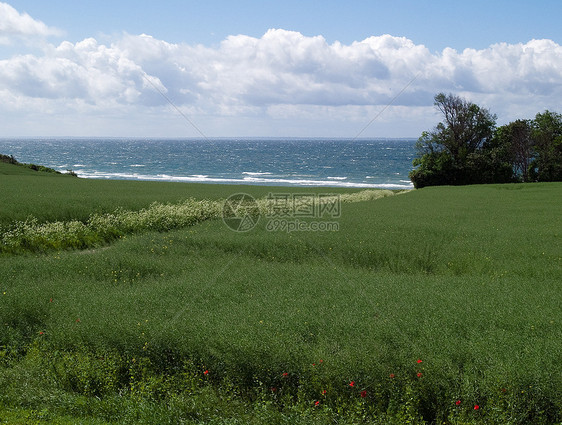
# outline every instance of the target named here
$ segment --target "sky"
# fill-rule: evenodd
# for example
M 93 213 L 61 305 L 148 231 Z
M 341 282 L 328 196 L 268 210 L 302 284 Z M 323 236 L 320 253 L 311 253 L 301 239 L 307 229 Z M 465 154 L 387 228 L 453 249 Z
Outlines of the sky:
M 354 1 L 270 0 L 149 1 L 139 0 L 75 2 L 55 0 L 0 1 L 0 137 L 390 137 L 418 137 L 422 131 L 431 129 L 440 119 L 432 100 L 438 92 L 455 93 L 497 114 L 499 125 L 521 118 L 530 118 L 546 109 L 562 113 L 562 0 L 441 1 L 437 0 Z

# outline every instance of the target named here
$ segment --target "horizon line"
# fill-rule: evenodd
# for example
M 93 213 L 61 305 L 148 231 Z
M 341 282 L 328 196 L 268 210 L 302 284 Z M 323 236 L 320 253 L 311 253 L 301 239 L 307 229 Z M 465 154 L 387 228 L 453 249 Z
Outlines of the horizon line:
M 0 136 L 0 140 L 27 140 L 38 139 L 42 140 L 65 139 L 98 139 L 113 140 L 117 139 L 138 140 L 343 140 L 416 140 L 420 137 L 402 136 L 404 137 L 394 137 L 376 136 L 368 137 L 364 136 L 360 137 L 326 136 L 226 136 L 206 137 L 206 138 L 194 136 Z

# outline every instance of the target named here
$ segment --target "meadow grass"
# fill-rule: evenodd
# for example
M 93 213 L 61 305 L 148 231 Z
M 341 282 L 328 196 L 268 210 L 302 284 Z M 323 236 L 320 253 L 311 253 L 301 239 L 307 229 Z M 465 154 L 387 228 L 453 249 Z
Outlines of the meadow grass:
M 233 232 L 218 218 L 166 232 L 147 231 L 94 249 L 0 256 L 0 406 L 0 417 L 45 416 L 45 424 L 71 416 L 89 423 L 262 423 L 496 423 L 500 424 L 555 423 L 562 421 L 561 322 L 562 251 L 560 241 L 561 183 L 428 188 L 382 199 L 343 204 L 338 232 L 268 232 L 266 216 L 261 218 L 256 228 L 246 233 Z M 243 189 L 224 186 L 214 188 L 214 200 Z M 256 188 L 253 195 L 265 194 L 273 188 Z
M 212 200 L 224 199 L 237 192 L 247 193 L 257 198 L 264 198 L 273 188 L 268 186 L 222 185 L 207 184 L 119 180 L 102 180 L 73 178 L 67 175 L 62 175 L 38 172 L 11 164 L 0 163 L 0 226 L 7 226 L 16 221 L 24 221 L 31 216 L 37 219 L 39 223 L 64 220 L 68 221 L 72 220 L 85 221 L 93 214 L 113 213 L 117 208 L 134 211 L 149 207 L 153 203 L 177 203 L 190 198 Z M 278 188 L 282 192 L 299 193 L 311 192 L 306 188 Z M 357 193 L 358 189 L 329 188 L 327 192 L 340 193 Z

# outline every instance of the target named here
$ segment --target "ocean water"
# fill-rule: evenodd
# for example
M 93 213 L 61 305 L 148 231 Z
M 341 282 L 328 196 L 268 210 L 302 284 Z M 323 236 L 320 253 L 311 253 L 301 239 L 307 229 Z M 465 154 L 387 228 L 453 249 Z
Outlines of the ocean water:
M 44 165 L 63 172 L 70 169 L 83 178 L 175 181 L 232 184 L 246 184 L 288 186 L 363 187 L 400 189 L 413 188 L 408 176 L 415 153 L 415 139 L 217 139 L 213 140 L 151 139 L 65 138 L 61 139 L 0 139 L 0 153 L 15 156 L 18 161 Z

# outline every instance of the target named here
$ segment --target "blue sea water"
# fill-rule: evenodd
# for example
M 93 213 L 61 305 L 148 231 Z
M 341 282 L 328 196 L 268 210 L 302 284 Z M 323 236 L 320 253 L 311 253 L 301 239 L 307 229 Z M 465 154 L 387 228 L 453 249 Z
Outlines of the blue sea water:
M 83 178 L 175 181 L 232 184 L 246 184 L 288 186 L 361 187 L 401 189 L 413 187 L 408 177 L 415 153 L 415 139 L 221 139 L 207 140 L 185 139 L 163 139 L 51 138 L 45 139 L 0 139 L 0 153 L 15 156 L 18 161 L 44 165 L 63 172 L 71 169 Z

